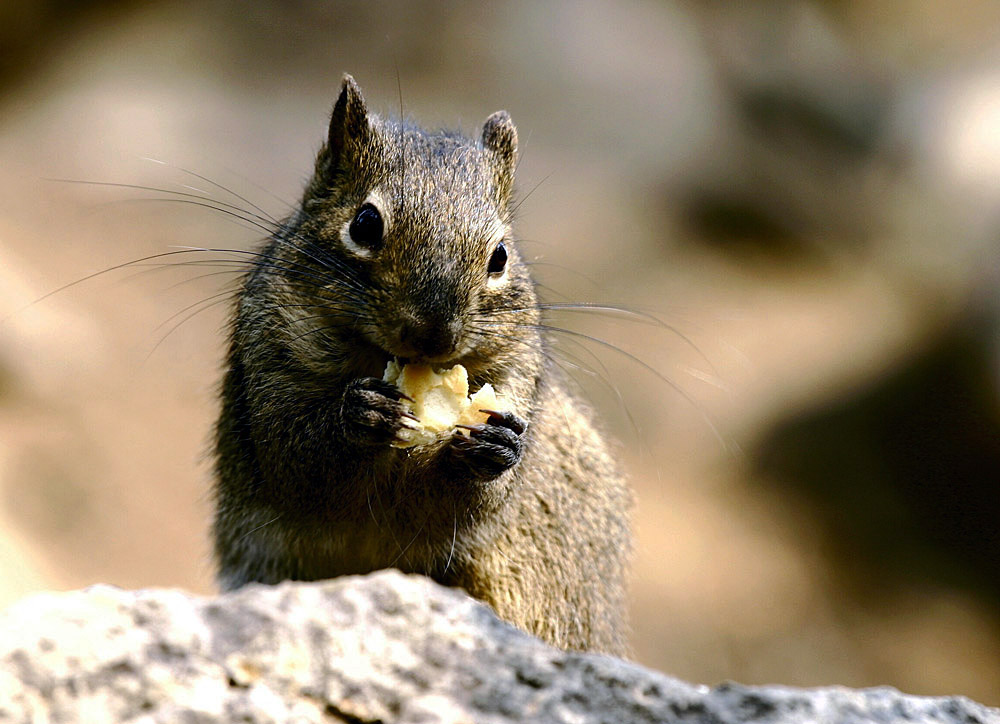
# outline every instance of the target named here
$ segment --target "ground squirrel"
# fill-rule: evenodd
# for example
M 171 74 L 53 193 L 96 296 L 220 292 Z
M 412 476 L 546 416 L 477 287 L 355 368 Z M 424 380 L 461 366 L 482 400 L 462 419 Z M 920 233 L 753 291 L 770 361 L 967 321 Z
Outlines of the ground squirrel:
M 214 545 L 221 587 L 230 590 L 252 581 L 311 580 L 394 567 L 458 586 L 491 605 L 502 618 L 560 647 L 620 654 L 626 651 L 625 571 L 630 550 L 630 496 L 621 471 L 595 427 L 590 408 L 572 393 L 552 358 L 534 285 L 511 234 L 511 201 L 517 142 L 516 129 L 506 111 L 489 116 L 477 141 L 449 132 L 431 132 L 369 113 L 356 81 L 346 76 L 302 203 L 259 252 L 236 298 L 216 436 Z M 504 393 L 511 407 L 468 432 L 440 435 L 433 443 L 403 450 L 391 444 L 409 419 L 399 391 L 380 377 L 389 360 L 466 367 L 473 390 L 488 382 Z

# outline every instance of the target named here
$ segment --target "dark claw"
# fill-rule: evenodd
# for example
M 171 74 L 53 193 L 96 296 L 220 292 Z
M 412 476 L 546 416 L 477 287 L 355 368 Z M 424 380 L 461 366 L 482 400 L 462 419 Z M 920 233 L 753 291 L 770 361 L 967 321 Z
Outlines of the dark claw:
M 488 424 L 500 426 L 508 428 L 518 435 L 523 434 L 526 428 L 526 422 L 510 411 L 499 411 L 488 409 L 479 410 L 489 415 Z
M 482 411 L 490 417 L 485 423 L 474 425 L 459 424 L 455 426 L 469 433 L 455 432 L 451 439 L 453 460 L 477 479 L 486 480 L 495 478 L 518 463 L 521 459 L 523 443 L 521 437 L 526 427 L 525 422 L 512 413 L 489 410 Z
M 420 419 L 413 414 L 405 410 L 400 413 L 402 416 L 419 423 Z
M 413 398 L 403 392 L 393 384 L 377 378 L 367 378 L 367 382 L 371 389 L 377 389 L 379 393 L 386 397 L 396 400 L 404 399 L 412 403 L 416 401 Z
M 396 387 L 376 378 L 360 378 L 348 384 L 341 399 L 340 414 L 340 427 L 346 437 L 364 445 L 387 445 L 398 439 L 397 436 L 407 418 L 420 422 L 410 412 L 404 409 L 400 400 L 402 395 Z

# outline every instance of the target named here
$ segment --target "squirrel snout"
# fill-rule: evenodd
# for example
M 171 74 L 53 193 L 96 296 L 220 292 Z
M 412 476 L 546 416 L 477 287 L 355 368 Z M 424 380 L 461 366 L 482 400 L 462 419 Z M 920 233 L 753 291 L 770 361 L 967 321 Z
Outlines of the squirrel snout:
M 408 314 L 395 325 L 390 336 L 393 343 L 388 350 L 400 357 L 423 359 L 430 361 L 446 361 L 456 352 L 462 329 L 461 320 L 456 318 L 446 319 Z

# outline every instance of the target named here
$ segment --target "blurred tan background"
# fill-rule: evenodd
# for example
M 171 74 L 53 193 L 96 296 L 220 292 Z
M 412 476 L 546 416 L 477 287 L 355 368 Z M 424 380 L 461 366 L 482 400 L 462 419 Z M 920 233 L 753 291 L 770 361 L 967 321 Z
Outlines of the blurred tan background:
M 165 200 L 173 190 L 247 204 L 183 170 L 198 172 L 280 217 L 297 197 L 318 148 L 342 72 L 355 74 L 372 108 L 418 120 L 475 132 L 489 112 L 507 107 L 522 138 L 520 235 L 550 298 L 622 304 L 656 314 L 667 326 L 567 313 L 551 323 L 608 340 L 626 353 L 563 335 L 560 350 L 622 443 L 638 494 L 633 637 L 638 661 L 689 680 L 896 686 L 913 694 L 959 693 L 1000 705 L 1000 353 L 997 231 L 1000 207 L 1000 9 L 994 1 L 648 2 L 453 3 L 271 1 L 8 2 L 0 7 L 0 604 L 37 589 L 79 587 L 95 582 L 212 591 L 207 539 L 210 435 L 222 352 L 227 276 L 203 276 L 204 268 L 133 265 L 32 300 L 100 270 L 184 245 L 250 248 L 262 234 L 221 214 Z M 64 184 L 53 178 L 149 185 L 168 192 Z

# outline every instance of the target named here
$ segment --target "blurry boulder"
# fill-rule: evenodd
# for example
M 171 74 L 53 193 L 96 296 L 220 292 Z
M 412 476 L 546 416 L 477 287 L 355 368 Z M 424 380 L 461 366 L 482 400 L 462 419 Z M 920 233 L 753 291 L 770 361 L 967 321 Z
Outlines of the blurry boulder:
M 893 582 L 931 582 L 962 587 L 989 598 L 1000 615 L 1000 355 L 1000 309 L 978 306 L 924 341 L 924 346 L 863 387 L 815 404 L 812 408 L 791 414 L 768 433 L 754 454 L 757 479 L 782 488 L 808 502 L 834 560 L 834 568 L 870 596 L 891 590 Z
M 731 253 L 762 253 L 772 258 L 796 260 L 834 247 L 863 245 L 887 220 L 882 186 L 897 162 L 884 150 L 893 89 L 891 80 L 869 63 L 841 34 L 833 16 L 817 3 L 791 2 L 730 4 L 709 2 L 697 6 L 726 105 L 716 122 L 727 126 L 724 140 L 696 171 L 667 193 L 691 239 Z
M 651 722 L 658 721 L 739 722 L 1000 722 L 1000 712 L 961 698 L 911 698 L 888 688 L 854 691 L 841 688 L 799 690 L 781 687 L 696 687 L 612 657 L 559 651 L 501 622 L 482 604 L 421 577 L 385 572 L 319 583 L 286 583 L 275 587 L 255 586 L 211 599 L 165 590 L 127 591 L 104 586 L 62 594 L 40 594 L 15 604 L 0 619 L 0 722 L 56 721 L 63 722 L 346 722 L 375 724 L 397 722 Z

